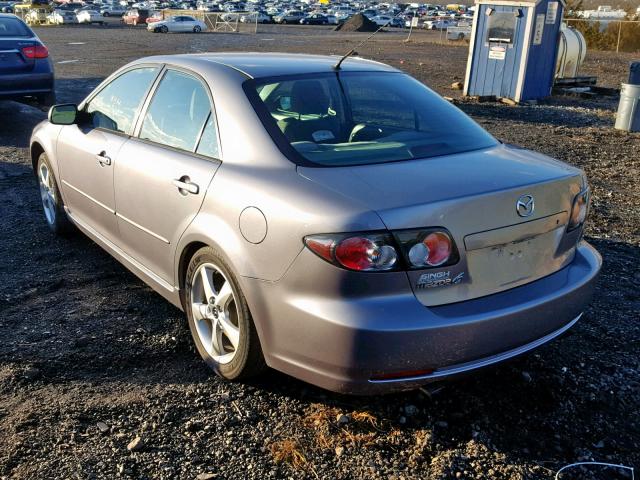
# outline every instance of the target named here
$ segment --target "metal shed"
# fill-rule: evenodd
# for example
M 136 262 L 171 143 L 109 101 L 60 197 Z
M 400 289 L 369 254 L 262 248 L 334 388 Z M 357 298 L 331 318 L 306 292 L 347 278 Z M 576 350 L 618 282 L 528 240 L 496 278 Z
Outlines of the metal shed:
M 501 1 L 477 0 L 466 72 L 464 94 L 472 96 L 492 96 L 511 99 L 517 102 L 542 98 L 550 95 L 553 84 L 557 53 L 559 31 L 565 4 L 565 0 L 509 1 Z

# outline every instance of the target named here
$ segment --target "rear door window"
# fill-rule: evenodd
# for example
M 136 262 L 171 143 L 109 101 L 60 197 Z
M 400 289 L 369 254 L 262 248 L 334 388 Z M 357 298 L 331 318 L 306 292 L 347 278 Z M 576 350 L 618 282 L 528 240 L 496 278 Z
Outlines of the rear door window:
M 2 17 L 0 20 L 0 37 L 32 37 L 33 35 L 27 26 L 21 21 L 16 18 L 8 17 Z
M 94 128 L 100 128 L 131 135 L 135 119 L 150 87 L 158 73 L 158 67 L 146 67 L 131 70 L 119 76 L 102 89 L 97 95 L 90 100 L 85 110 L 91 117 Z
M 196 152 L 213 157 L 218 156 L 217 135 L 212 107 L 207 91 L 201 81 L 191 75 L 173 70 L 168 70 L 159 85 L 145 115 L 139 136 L 142 139 L 190 152 Z

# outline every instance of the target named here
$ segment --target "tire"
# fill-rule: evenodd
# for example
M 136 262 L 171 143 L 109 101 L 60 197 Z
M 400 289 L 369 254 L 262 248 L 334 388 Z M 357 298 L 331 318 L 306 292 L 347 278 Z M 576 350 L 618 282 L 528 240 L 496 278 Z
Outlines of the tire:
M 168 33 L 168 27 L 164 25 L 160 27 L 159 30 L 162 33 Z
M 201 31 L 201 27 L 197 25 L 195 27 L 194 25 L 193 32 L 196 33 L 200 33 Z
M 266 367 L 259 339 L 245 298 L 232 272 L 218 251 L 210 247 L 203 247 L 195 253 L 190 262 L 185 277 L 185 286 L 183 303 L 191 333 L 197 350 L 207 365 L 221 377 L 228 380 L 237 380 L 260 374 Z M 220 306 L 211 300 L 223 297 Z M 233 345 L 231 339 L 235 335 L 237 347 Z M 205 277 L 210 289 L 204 287 Z M 215 332 L 216 340 L 207 341 L 215 336 L 210 332 Z M 207 299 L 207 291 L 214 296 Z M 229 331 L 233 334 L 228 336 L 225 331 Z
M 105 17 L 109 17 L 109 13 L 108 12 L 104 12 L 103 15 Z
M 45 218 L 48 226 L 55 234 L 62 235 L 70 233 L 73 229 L 73 226 L 68 218 L 64 209 L 64 203 L 59 191 L 53 170 L 45 153 L 43 153 L 39 156 L 36 171 L 36 175 L 38 182 Z

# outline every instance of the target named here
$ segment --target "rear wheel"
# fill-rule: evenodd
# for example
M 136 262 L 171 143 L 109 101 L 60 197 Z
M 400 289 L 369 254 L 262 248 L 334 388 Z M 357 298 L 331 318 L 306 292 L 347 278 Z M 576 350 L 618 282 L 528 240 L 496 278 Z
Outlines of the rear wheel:
M 195 27 L 194 25 L 193 32 L 196 33 L 200 33 L 201 31 L 201 27 L 197 25 Z
M 245 298 L 233 274 L 219 253 L 211 247 L 204 247 L 196 252 L 190 262 L 186 273 L 184 303 L 191 333 L 198 351 L 209 367 L 222 377 L 231 380 L 245 378 L 259 373 L 266 368 L 258 336 Z
M 42 153 L 38 160 L 36 171 L 39 187 L 42 204 L 47 224 L 52 231 L 57 234 L 69 233 L 72 229 L 72 225 L 68 218 L 64 209 L 64 203 L 60 194 L 51 166 L 45 153 Z

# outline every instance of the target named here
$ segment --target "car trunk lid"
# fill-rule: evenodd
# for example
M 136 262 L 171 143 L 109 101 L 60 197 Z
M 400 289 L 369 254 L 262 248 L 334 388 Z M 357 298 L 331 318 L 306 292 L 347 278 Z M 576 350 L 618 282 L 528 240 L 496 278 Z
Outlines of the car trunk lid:
M 434 306 L 476 298 L 512 288 L 533 281 L 556 271 L 571 261 L 575 242 L 567 249 L 563 241 L 573 199 L 581 187 L 581 174 L 579 170 L 539 154 L 507 146 L 501 146 L 486 150 L 420 160 L 373 165 L 335 168 L 299 168 L 301 175 L 358 201 L 377 212 L 390 231 L 430 227 L 443 227 L 452 234 L 460 254 L 460 261 L 449 267 L 408 271 L 408 276 L 417 298 L 425 305 Z M 534 198 L 534 212 L 525 218 L 516 209 L 517 202 L 524 194 Z
M 27 39 L 19 37 L 11 38 L 0 37 L 0 75 L 5 74 L 12 74 L 26 72 L 32 70 L 35 64 L 35 60 L 26 56 L 23 52 L 24 48 L 36 45 L 35 41 L 31 39 Z

